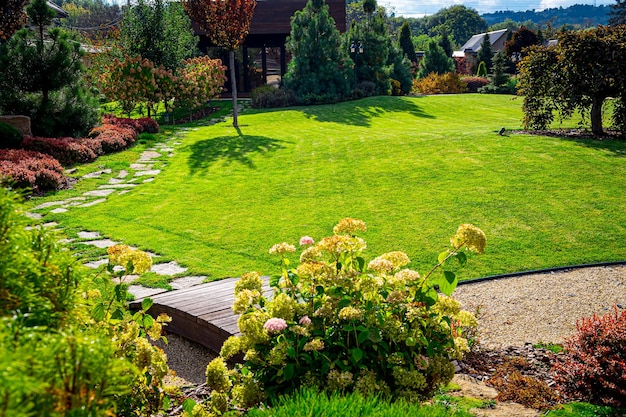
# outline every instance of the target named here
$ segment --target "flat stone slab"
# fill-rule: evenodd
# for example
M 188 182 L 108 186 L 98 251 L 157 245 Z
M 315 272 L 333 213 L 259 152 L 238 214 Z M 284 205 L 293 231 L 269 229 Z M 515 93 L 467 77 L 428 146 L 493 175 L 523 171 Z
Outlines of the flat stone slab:
M 101 240 L 96 240 L 81 242 L 83 244 L 95 246 L 99 248 L 107 248 L 115 245 L 118 243 L 108 239 L 99 239 Z
M 138 279 L 139 279 L 140 275 L 124 275 L 122 278 L 116 277 L 112 279 L 112 282 L 116 284 L 124 283 L 128 284 L 133 282 Z
M 153 176 L 157 175 L 162 171 L 160 170 L 147 170 L 145 171 L 138 171 L 133 174 L 137 177 L 146 176 Z
M 77 206 L 79 207 L 89 207 L 106 201 L 105 197 L 100 199 L 94 200 L 83 204 Z
M 167 290 L 159 288 L 149 288 L 137 285 L 130 285 L 128 288 L 128 292 L 134 295 L 136 299 L 140 299 L 146 297 L 148 297 L 168 291 Z
M 52 201 L 54 202 L 49 202 L 43 203 L 33 208 L 33 210 L 39 210 L 44 209 L 55 206 L 60 205 L 66 204 L 66 202 L 64 201 Z
M 116 191 L 113 189 L 99 189 L 97 190 L 88 191 L 82 194 L 84 195 L 85 196 L 106 197 Z
M 121 179 L 126 178 L 129 174 L 129 172 L 125 170 L 121 170 L 118 175 L 117 178 Z
M 31 219 L 37 220 L 42 219 L 43 216 L 41 214 L 35 213 L 27 212 L 26 211 L 25 216 Z
M 109 184 L 120 184 L 125 182 L 125 180 L 120 178 L 112 178 L 110 179 L 109 180 Z
M 136 187 L 136 184 L 132 184 L 124 183 L 122 184 L 105 184 L 98 187 L 98 188 L 102 190 L 107 189 L 118 189 L 131 188 Z
M 124 190 L 123 190 L 119 192 L 119 195 L 125 194 L 130 192 L 130 190 L 126 190 L 128 189 Z
M 100 233 L 99 232 L 81 231 L 77 233 L 78 237 L 82 239 L 96 239 L 101 237 Z
M 148 164 L 136 163 L 130 165 L 130 168 L 134 170 L 148 170 L 152 169 L 153 164 Z
M 56 208 L 50 211 L 52 213 L 63 213 L 68 211 L 68 209 L 66 208 L 58 207 L 60 208 Z
M 143 162 L 147 162 L 152 160 L 161 156 L 161 153 L 156 151 L 144 151 L 138 160 L 139 163 Z
M 101 170 L 86 174 L 81 177 L 84 178 L 98 178 L 102 175 L 105 174 L 109 174 L 113 171 L 110 169 L 103 169 L 105 170 Z
M 108 264 L 108 258 L 103 258 L 103 259 L 92 261 L 85 263 L 84 266 L 91 268 L 96 269 L 104 265 Z
M 143 180 L 143 183 L 148 183 L 154 181 L 154 178 L 150 178 Z
M 186 272 L 187 268 L 182 267 L 175 262 L 176 261 L 172 261 L 167 263 L 153 264 L 151 270 L 153 272 L 162 275 L 169 275 L 169 276 L 178 274 Z
M 173 289 L 176 290 L 187 288 L 197 285 L 201 284 L 206 278 L 205 276 L 187 276 L 189 277 L 184 277 L 173 280 L 170 284 Z

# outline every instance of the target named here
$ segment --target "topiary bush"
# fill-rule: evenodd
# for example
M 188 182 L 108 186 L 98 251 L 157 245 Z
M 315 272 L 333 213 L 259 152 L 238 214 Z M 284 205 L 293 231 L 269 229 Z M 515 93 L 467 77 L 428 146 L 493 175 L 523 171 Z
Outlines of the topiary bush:
M 23 136 L 19 130 L 8 124 L 0 122 L 0 149 L 18 149 L 22 147 Z
M 464 76 L 460 78 L 462 82 L 466 83 L 467 87 L 467 92 L 472 93 L 477 93 L 480 88 L 485 86 L 489 84 L 490 80 L 484 77 L 470 76 Z
M 618 307 L 614 305 L 611 311 L 603 316 L 594 315 L 588 318 L 583 318 L 577 322 L 577 332 L 565 342 L 565 353 L 560 361 L 555 364 L 553 370 L 556 374 L 556 380 L 561 390 L 573 398 L 580 399 L 595 404 L 622 407 L 626 405 L 626 310 L 619 311 Z
M 481 254 L 486 244 L 483 232 L 471 225 L 462 225 L 451 240 L 452 248 L 440 255 L 438 265 L 425 275 L 406 268 L 411 261 L 403 252 L 390 252 L 375 258 L 368 263 L 362 258 L 367 243 L 357 235 L 366 231 L 363 221 L 347 218 L 339 222 L 334 228 L 334 234 L 315 243 L 311 237 L 305 236 L 299 242 L 304 249 L 300 255 L 300 264 L 290 269 L 296 246 L 284 242 L 273 246 L 269 252 L 280 258 L 281 274 L 271 278 L 270 283 L 274 290 L 272 300 L 264 296 L 260 274 L 256 272 L 244 274 L 236 285 L 233 310 L 241 315 L 238 324 L 241 335 L 229 338 L 222 347 L 221 355 L 207 366 L 207 385 L 214 390 L 209 407 L 216 407 L 228 397 L 238 406 L 249 407 L 266 398 L 271 401 L 302 386 L 313 386 L 320 390 L 352 392 L 418 401 L 431 397 L 438 387 L 450 381 L 454 373 L 453 359 L 462 357 L 469 349 L 465 331 L 476 326 L 476 319 L 471 313 L 461 310 L 458 302 L 449 296 L 458 282 L 454 273 L 444 266 L 454 257 L 463 265 L 467 257 L 462 247 Z M 225 361 L 241 353 L 245 362 L 231 372 L 227 371 Z M 444 267 L 442 275 L 434 272 Z M 436 285 L 444 294 L 437 294 Z
M 87 143 L 89 139 L 59 138 L 28 137 L 23 141 L 23 149 L 44 153 L 53 157 L 59 161 L 64 166 L 72 166 L 81 163 L 86 163 L 94 161 L 98 155 Z

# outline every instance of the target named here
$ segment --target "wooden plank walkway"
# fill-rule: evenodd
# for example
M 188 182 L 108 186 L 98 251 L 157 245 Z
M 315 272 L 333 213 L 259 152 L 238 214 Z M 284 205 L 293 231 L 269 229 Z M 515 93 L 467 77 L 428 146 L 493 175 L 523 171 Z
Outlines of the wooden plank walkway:
M 237 320 L 240 316 L 233 313 L 232 306 L 234 299 L 234 286 L 239 278 L 229 278 L 195 286 L 189 288 L 161 293 L 150 297 L 155 302 L 148 312 L 155 317 L 162 313 L 169 315 L 173 319 L 165 328 L 166 332 L 177 334 L 202 345 L 218 353 L 224 341 L 232 335 L 238 334 Z M 264 294 L 267 298 L 272 292 L 269 285 L 269 277 L 263 277 L 263 288 Z M 140 309 L 142 298 L 129 303 L 130 309 L 136 311 Z

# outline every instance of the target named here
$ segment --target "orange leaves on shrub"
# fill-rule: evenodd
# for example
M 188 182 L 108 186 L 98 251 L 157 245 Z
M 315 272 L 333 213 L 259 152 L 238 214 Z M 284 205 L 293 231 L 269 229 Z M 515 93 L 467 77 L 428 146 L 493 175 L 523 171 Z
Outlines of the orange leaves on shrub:
M 250 25 L 256 4 L 256 0 L 182 0 L 183 7 L 189 15 L 201 28 L 215 45 L 231 50 L 237 49 L 248 34 Z
M 430 73 L 426 78 L 416 79 L 413 82 L 412 92 L 418 94 L 455 94 L 465 92 L 467 88 L 467 84 L 463 82 L 458 74 L 449 72 L 442 75 L 439 75 L 435 73 Z
M 621 407 L 626 405 L 626 310 L 619 311 L 617 306 L 613 306 L 612 311 L 603 316 L 594 315 L 589 318 L 583 318 L 577 322 L 577 332 L 565 342 L 565 354 L 563 359 L 555 365 L 553 369 L 556 374 L 556 380 L 563 391 L 572 397 L 593 403 Z
M 27 0 L 3 0 L 0 6 L 0 40 L 7 41 L 26 21 L 26 14 L 24 8 Z

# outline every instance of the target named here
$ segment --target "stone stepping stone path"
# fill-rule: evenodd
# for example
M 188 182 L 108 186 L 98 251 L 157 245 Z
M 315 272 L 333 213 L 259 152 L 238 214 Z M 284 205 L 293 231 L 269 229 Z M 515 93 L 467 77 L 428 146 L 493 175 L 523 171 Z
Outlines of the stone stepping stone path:
M 24 213 L 30 218 L 36 220 L 41 220 L 49 213 L 65 213 L 76 207 L 88 207 L 105 202 L 111 195 L 121 195 L 131 192 L 137 187 L 144 183 L 152 182 L 160 173 L 168 158 L 174 156 L 175 147 L 182 144 L 181 139 L 187 132 L 199 130 L 197 128 L 181 128 L 178 133 L 161 143 L 157 143 L 151 148 L 144 151 L 136 162 L 130 165 L 128 169 L 122 169 L 116 174 L 110 169 L 102 169 L 83 175 L 79 179 L 95 179 L 111 175 L 106 184 L 98 185 L 96 189 L 87 191 L 80 196 L 68 198 L 64 200 L 43 203 L 33 208 L 31 212 Z M 173 290 L 185 289 L 202 283 L 207 278 L 203 276 L 183 276 L 187 269 L 179 265 L 175 261 L 152 264 L 151 272 L 168 277 L 180 275 L 168 283 Z M 104 249 L 122 242 L 117 242 L 101 236 L 98 232 L 80 231 L 78 235 L 79 243 Z M 127 290 L 138 299 L 168 291 L 162 288 L 150 288 L 135 284 L 130 284 Z M 104 267 L 108 262 L 108 257 L 87 262 L 85 266 L 95 269 Z M 207 126 L 222 122 L 227 118 L 223 117 L 203 121 L 198 125 Z M 127 275 L 121 279 L 126 283 L 131 283 L 138 279 L 138 275 Z M 43 223 L 43 227 L 58 227 L 57 223 L 53 222 Z M 77 242 L 77 239 L 61 239 L 62 243 Z M 65 170 L 67 174 L 75 173 L 77 168 Z M 153 253 L 148 252 L 153 259 L 160 256 Z M 240 113 L 244 111 L 247 106 L 239 106 Z M 120 278 L 114 278 L 112 282 L 119 283 Z M 120 271 L 121 267 L 115 269 Z

